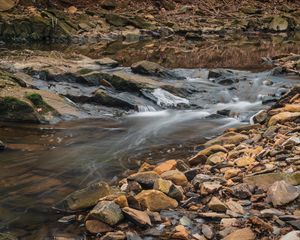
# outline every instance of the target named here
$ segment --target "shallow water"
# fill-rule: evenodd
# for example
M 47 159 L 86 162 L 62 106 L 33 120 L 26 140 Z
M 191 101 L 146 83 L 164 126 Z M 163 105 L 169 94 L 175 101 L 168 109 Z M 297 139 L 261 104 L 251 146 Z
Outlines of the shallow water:
M 0 124 L 0 139 L 8 144 L 9 149 L 0 154 L 0 232 L 11 232 L 23 239 L 42 239 L 64 233 L 71 233 L 76 235 L 77 231 L 71 226 L 57 222 L 61 214 L 50 208 L 69 193 L 96 181 L 103 180 L 110 181 L 128 168 L 136 168 L 142 161 L 157 162 L 172 158 L 180 159 L 193 155 L 196 151 L 194 147 L 202 143 L 208 138 L 221 133 L 227 128 L 247 123 L 252 114 L 268 106 L 261 103 L 266 96 L 279 96 L 281 92 L 277 89 L 286 89 L 300 82 L 300 80 L 290 80 L 284 77 L 274 77 L 268 71 L 252 73 L 247 71 L 235 72 L 236 76 L 241 80 L 232 86 L 223 85 L 204 77 L 208 70 L 198 69 L 174 69 L 173 71 L 185 77 L 185 80 L 160 79 L 165 82 L 171 82 L 192 91 L 187 98 L 176 98 L 158 89 L 154 90 L 154 96 L 158 98 L 157 106 L 139 106 L 140 112 L 134 112 L 126 116 L 115 118 L 108 116 L 97 118 L 88 118 L 59 123 L 54 125 L 9 124 L 5 123 Z M 217 110 L 231 110 L 231 116 L 216 115 Z M 180 109 L 171 109 L 173 102 L 188 105 Z M 161 109 L 160 106 L 167 103 L 169 109 Z M 265 84 L 268 79 L 274 84 L 270 85 Z

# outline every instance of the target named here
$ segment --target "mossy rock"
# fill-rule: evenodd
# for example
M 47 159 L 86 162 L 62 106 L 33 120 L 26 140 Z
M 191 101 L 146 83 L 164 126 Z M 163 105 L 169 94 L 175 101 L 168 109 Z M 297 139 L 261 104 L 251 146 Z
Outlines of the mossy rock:
M 33 105 L 37 108 L 39 108 L 42 114 L 47 114 L 45 113 L 51 112 L 55 115 L 59 115 L 54 109 L 45 102 L 40 94 L 36 93 L 26 93 L 26 95 L 25 97 L 32 102 Z
M 0 240 L 17 240 L 17 237 L 12 234 L 8 233 L 0 233 Z
M 14 97 L 12 97 L 6 96 L 8 97 L 4 97 L 0 98 L 0 120 L 3 121 L 25 122 L 40 122 L 40 118 L 38 114 L 37 114 L 32 106 L 24 101 L 18 99 Z

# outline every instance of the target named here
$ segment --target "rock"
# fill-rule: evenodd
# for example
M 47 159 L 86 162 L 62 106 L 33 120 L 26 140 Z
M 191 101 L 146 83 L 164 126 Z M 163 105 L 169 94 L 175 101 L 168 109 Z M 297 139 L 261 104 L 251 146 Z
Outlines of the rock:
M 115 202 L 111 201 L 101 201 L 90 211 L 89 215 L 100 220 L 101 221 L 108 224 L 112 226 L 117 224 L 118 223 L 124 218 L 121 208 Z
M 128 180 L 136 181 L 137 182 L 143 187 L 148 188 L 152 188 L 156 179 L 160 178 L 160 177 L 156 172 L 152 171 L 148 171 L 146 172 L 140 172 L 133 174 L 128 177 Z
M 185 174 L 177 170 L 172 170 L 165 172 L 161 174 L 161 177 L 164 179 L 172 181 L 175 184 L 181 186 L 185 186 L 188 182 L 187 178 L 186 178 Z
M 286 18 L 279 16 L 275 16 L 271 22 L 269 26 L 269 29 L 275 31 L 286 31 L 288 30 L 290 26 L 288 20 Z
M 241 169 L 237 168 L 231 168 L 227 170 L 224 172 L 224 178 L 227 180 L 232 178 L 238 175 L 241 171 Z
M 262 124 L 266 121 L 268 116 L 267 111 L 263 110 L 261 110 L 250 118 L 250 122 L 251 124 L 255 124 L 257 123 Z
M 177 164 L 176 160 L 169 160 L 167 161 L 166 161 L 160 164 L 156 167 L 154 169 L 155 172 L 159 174 L 161 174 L 168 171 L 176 169 L 176 164 Z
M 104 58 L 102 58 L 96 61 L 97 64 L 104 66 L 113 67 L 113 68 L 118 66 L 119 64 L 118 62 L 110 58 L 106 57 Z
M 149 75 L 161 77 L 170 77 L 173 75 L 169 73 L 168 70 L 156 63 L 144 60 L 133 64 L 131 67 L 132 71 L 135 73 L 146 75 Z
M 245 167 L 253 164 L 254 162 L 255 164 L 255 159 L 253 157 L 245 156 L 243 157 L 242 157 L 236 160 L 235 163 L 238 167 Z
M 152 226 L 151 221 L 148 214 L 144 211 L 140 211 L 132 208 L 126 207 L 122 209 L 125 216 L 126 217 L 131 221 L 136 224 L 140 225 L 141 226 Z
M 201 184 L 200 190 L 201 194 L 205 195 L 210 194 L 218 190 L 222 187 L 220 183 L 221 182 L 205 182 Z
M 74 6 L 71 6 L 67 8 L 67 13 L 70 14 L 75 14 L 76 13 L 78 9 Z
M 208 157 L 213 154 L 218 152 L 222 152 L 227 153 L 226 147 L 225 149 L 223 146 L 216 144 L 217 145 L 213 145 L 206 148 L 198 153 L 199 154 L 204 155 Z
M 202 174 L 197 174 L 193 180 L 192 179 L 192 183 L 196 189 L 200 188 L 201 184 L 205 182 L 208 182 L 215 181 L 219 183 L 221 182 L 225 183 L 226 181 L 226 180 L 220 177 L 208 175 Z
M 141 36 L 141 31 L 138 29 L 129 29 L 131 30 L 126 30 L 122 31 L 122 35 L 124 39 L 124 41 L 129 42 L 138 42 L 140 40 Z
M 232 187 L 232 188 L 234 196 L 235 196 L 241 199 L 245 199 L 251 197 L 252 193 L 248 184 L 239 184 Z
M 244 141 L 248 139 L 249 137 L 246 135 L 234 132 L 229 132 L 220 136 L 205 143 L 205 146 L 220 145 L 232 144 L 236 145 L 239 144 Z
M 169 197 L 165 194 L 159 191 L 155 190 L 144 190 L 136 196 L 137 201 L 140 202 L 141 205 L 147 208 L 151 211 L 158 211 L 171 208 L 176 208 L 178 205 L 177 201 Z
M 124 17 L 124 16 L 112 13 L 108 13 L 110 14 L 106 14 L 105 17 L 106 21 L 110 24 L 117 27 L 123 27 L 129 24 L 129 22 L 128 18 Z
M 220 200 L 216 197 L 212 197 L 212 198 L 208 204 L 208 207 L 212 210 L 218 212 L 226 212 L 227 208 L 225 204 Z
M 126 238 L 125 232 L 124 234 L 122 231 L 118 231 L 116 232 L 112 232 L 106 233 L 102 238 L 101 236 L 100 240 L 125 240 Z
M 5 149 L 5 145 L 0 139 L 0 151 L 3 151 Z
M 235 213 L 244 215 L 244 213 L 245 213 L 243 208 L 239 203 L 234 201 L 231 199 L 227 201 L 226 204 L 229 210 L 233 211 Z
M 272 218 L 274 216 L 281 216 L 285 214 L 285 213 L 277 209 L 265 209 L 260 211 L 262 217 L 267 218 Z
M 243 179 L 244 183 L 257 186 L 266 190 L 274 183 L 277 181 L 279 181 L 284 180 L 286 183 L 294 185 L 300 185 L 300 172 L 297 172 L 290 174 L 278 172 L 279 173 L 271 173 L 263 174 L 247 177 Z
M 135 195 L 143 190 L 141 186 L 138 182 L 134 181 L 128 181 L 128 183 L 123 184 L 120 189 L 121 191 L 131 194 Z
M 116 204 L 118 204 L 121 208 L 128 207 L 128 203 L 127 198 L 125 195 L 121 195 L 119 196 L 114 200 Z
M 219 152 L 215 153 L 209 156 L 207 160 L 207 164 L 212 165 L 216 165 L 221 163 L 225 161 L 226 161 L 227 154 L 223 152 Z
M 292 231 L 288 233 L 280 238 L 280 240 L 299 240 L 300 236 L 300 231 Z
M 225 218 L 221 220 L 220 225 L 222 228 L 226 228 L 231 227 L 236 225 L 238 221 L 237 220 L 236 218 Z
M 205 164 L 207 160 L 207 156 L 206 156 L 202 154 L 198 153 L 198 154 L 194 156 L 188 160 L 189 165 L 193 167 L 194 166 L 196 166 L 200 164 Z
M 74 211 L 84 209 L 96 205 L 100 198 L 106 197 L 114 192 L 112 188 L 106 183 L 104 182 L 99 182 L 101 183 L 96 183 L 89 186 L 88 187 L 81 190 L 76 191 L 67 196 L 63 201 L 58 204 L 58 207 L 62 206 L 62 208 L 65 208 Z
M 182 187 L 180 186 L 178 186 L 174 184 L 172 184 L 172 186 L 170 188 L 169 192 L 166 194 L 170 197 L 178 201 L 178 202 L 183 200 L 185 196 L 184 197 L 184 192 Z
M 192 181 L 196 176 L 197 175 L 201 173 L 201 169 L 199 168 L 193 168 L 191 169 L 190 169 L 184 172 L 185 175 L 189 181 Z
M 189 238 L 189 233 L 186 228 L 182 225 L 178 225 L 177 227 L 176 225 L 175 232 L 172 236 L 173 239 L 177 239 L 188 240 Z
M 7 11 L 11 9 L 17 5 L 19 1 L 17 0 L 1 0 L 0 3 L 0 12 Z
M 284 123 L 290 121 L 292 121 L 300 117 L 300 112 L 281 112 L 271 117 L 268 123 L 269 126 L 272 126 L 278 123 Z
M 193 41 L 202 41 L 203 39 L 204 38 L 200 35 L 202 34 L 191 32 L 187 32 L 185 36 L 185 39 Z
M 282 180 L 283 181 L 278 181 L 271 185 L 271 186 L 268 190 L 268 196 L 272 202 L 274 207 L 284 205 L 294 200 L 299 197 L 300 193 L 298 189 L 294 186 L 290 184 L 289 184 Z
M 224 238 L 222 239 L 225 240 L 235 240 L 239 239 L 248 240 L 255 240 L 256 238 L 256 236 L 254 232 L 249 228 L 242 228 L 244 229 L 240 229 L 235 231 Z
M 213 229 L 208 225 L 204 224 L 202 226 L 202 232 L 204 236 L 208 239 L 213 239 L 214 235 Z
M 117 1 L 115 0 L 105 0 L 101 2 L 101 7 L 108 10 L 112 10 L 116 8 L 117 6 Z
M 154 184 L 154 185 L 153 189 L 158 190 L 166 194 L 170 197 L 179 201 L 183 200 L 184 196 L 183 191 L 180 186 L 178 186 L 174 185 L 171 181 L 162 179 L 157 179 Z
M 199 216 L 203 218 L 216 219 L 230 218 L 229 217 L 229 216 L 225 214 L 221 213 L 209 212 L 205 213 L 199 213 Z
M 96 220 L 88 220 L 85 222 L 85 226 L 88 231 L 93 234 L 102 233 L 113 231 L 113 229 L 108 225 L 100 221 Z

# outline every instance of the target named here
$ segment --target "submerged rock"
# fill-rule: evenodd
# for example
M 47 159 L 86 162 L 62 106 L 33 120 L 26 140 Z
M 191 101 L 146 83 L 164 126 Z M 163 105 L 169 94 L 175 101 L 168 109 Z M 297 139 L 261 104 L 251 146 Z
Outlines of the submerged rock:
M 111 194 L 114 192 L 112 188 L 106 183 L 104 182 L 99 182 L 101 183 L 96 183 L 89 186 L 81 190 L 76 191 L 67 196 L 62 202 L 58 204 L 58 207 L 60 207 L 68 209 L 74 211 L 84 209 L 96 205 L 100 198 L 102 198 Z

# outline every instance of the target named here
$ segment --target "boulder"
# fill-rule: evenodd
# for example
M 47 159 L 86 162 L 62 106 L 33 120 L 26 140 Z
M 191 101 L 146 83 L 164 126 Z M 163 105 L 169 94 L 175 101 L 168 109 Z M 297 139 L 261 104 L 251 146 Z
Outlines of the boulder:
M 209 146 L 216 145 L 234 144 L 235 145 L 239 144 L 244 141 L 250 138 L 246 135 L 234 132 L 229 132 L 220 136 L 205 143 L 205 146 Z
M 121 221 L 124 217 L 121 209 L 114 201 L 101 201 L 90 211 L 89 215 L 111 226 L 115 225 Z
M 177 164 L 176 160 L 169 160 L 167 161 L 166 161 L 160 164 L 156 167 L 154 169 L 155 172 L 159 174 L 161 174 L 167 171 L 176 169 L 176 164 Z
M 136 196 L 137 201 L 141 203 L 140 204 L 151 211 L 158 211 L 171 208 L 175 208 L 178 206 L 178 202 L 175 200 L 167 196 L 167 195 L 160 191 L 156 190 L 144 190 Z
M 278 181 L 271 185 L 269 189 L 268 190 L 268 196 L 271 201 L 275 207 L 278 206 L 284 205 L 294 200 L 299 197 L 300 193 L 300 191 L 294 186 L 290 184 L 289 184 L 282 180 L 283 181 Z
M 142 187 L 148 188 L 152 188 L 154 184 L 155 180 L 156 180 L 161 177 L 155 172 L 153 171 L 148 171 L 144 172 L 139 172 L 131 175 L 126 179 L 138 182 Z
M 135 63 L 131 66 L 131 70 L 135 73 L 146 75 L 149 75 L 161 77 L 172 77 L 172 74 L 168 72 L 168 70 L 156 63 L 144 60 L 136 63 Z
M 7 11 L 11 9 L 17 5 L 19 1 L 20 0 L 1 0 L 0 3 L 0 12 Z
M 249 228 L 242 228 L 244 229 L 239 229 L 233 232 L 224 238 L 222 239 L 225 240 L 235 240 L 239 239 L 248 240 L 255 240 L 256 238 L 256 236 L 254 232 Z
M 106 57 L 104 58 L 102 58 L 96 61 L 95 62 L 100 65 L 103 66 L 113 67 L 117 67 L 119 64 L 118 62 L 110 58 Z
M 161 174 L 161 177 L 164 179 L 172 181 L 175 184 L 181 186 L 185 186 L 188 182 L 187 178 L 186 178 L 185 174 L 180 171 L 176 170 L 171 170 L 166 172 L 165 172 Z
M 269 126 L 272 126 L 277 124 L 278 123 L 283 123 L 287 122 L 292 121 L 300 117 L 300 112 L 281 112 L 271 117 L 268 123 Z
M 58 204 L 58 207 L 62 206 L 64 208 L 74 211 L 84 209 L 96 205 L 100 198 L 106 197 L 107 196 L 113 193 L 114 191 L 107 183 L 103 182 L 99 182 L 91 185 L 86 188 L 76 191 L 67 196 L 63 201 Z
M 171 182 L 172 181 L 161 179 L 157 179 L 154 184 L 154 185 L 153 189 L 158 190 L 164 193 L 170 197 L 179 201 L 183 200 L 184 196 L 183 190 L 182 187 L 176 185 Z
M 271 22 L 269 26 L 269 29 L 273 31 L 285 31 L 289 30 L 290 26 L 291 27 L 289 23 L 288 19 L 285 18 L 280 16 L 275 16 Z
M 142 226 L 150 226 L 152 225 L 151 222 L 149 215 L 144 211 L 140 211 L 132 208 L 126 207 L 122 209 L 122 210 L 125 216 L 126 217 L 131 221 L 136 224 Z

